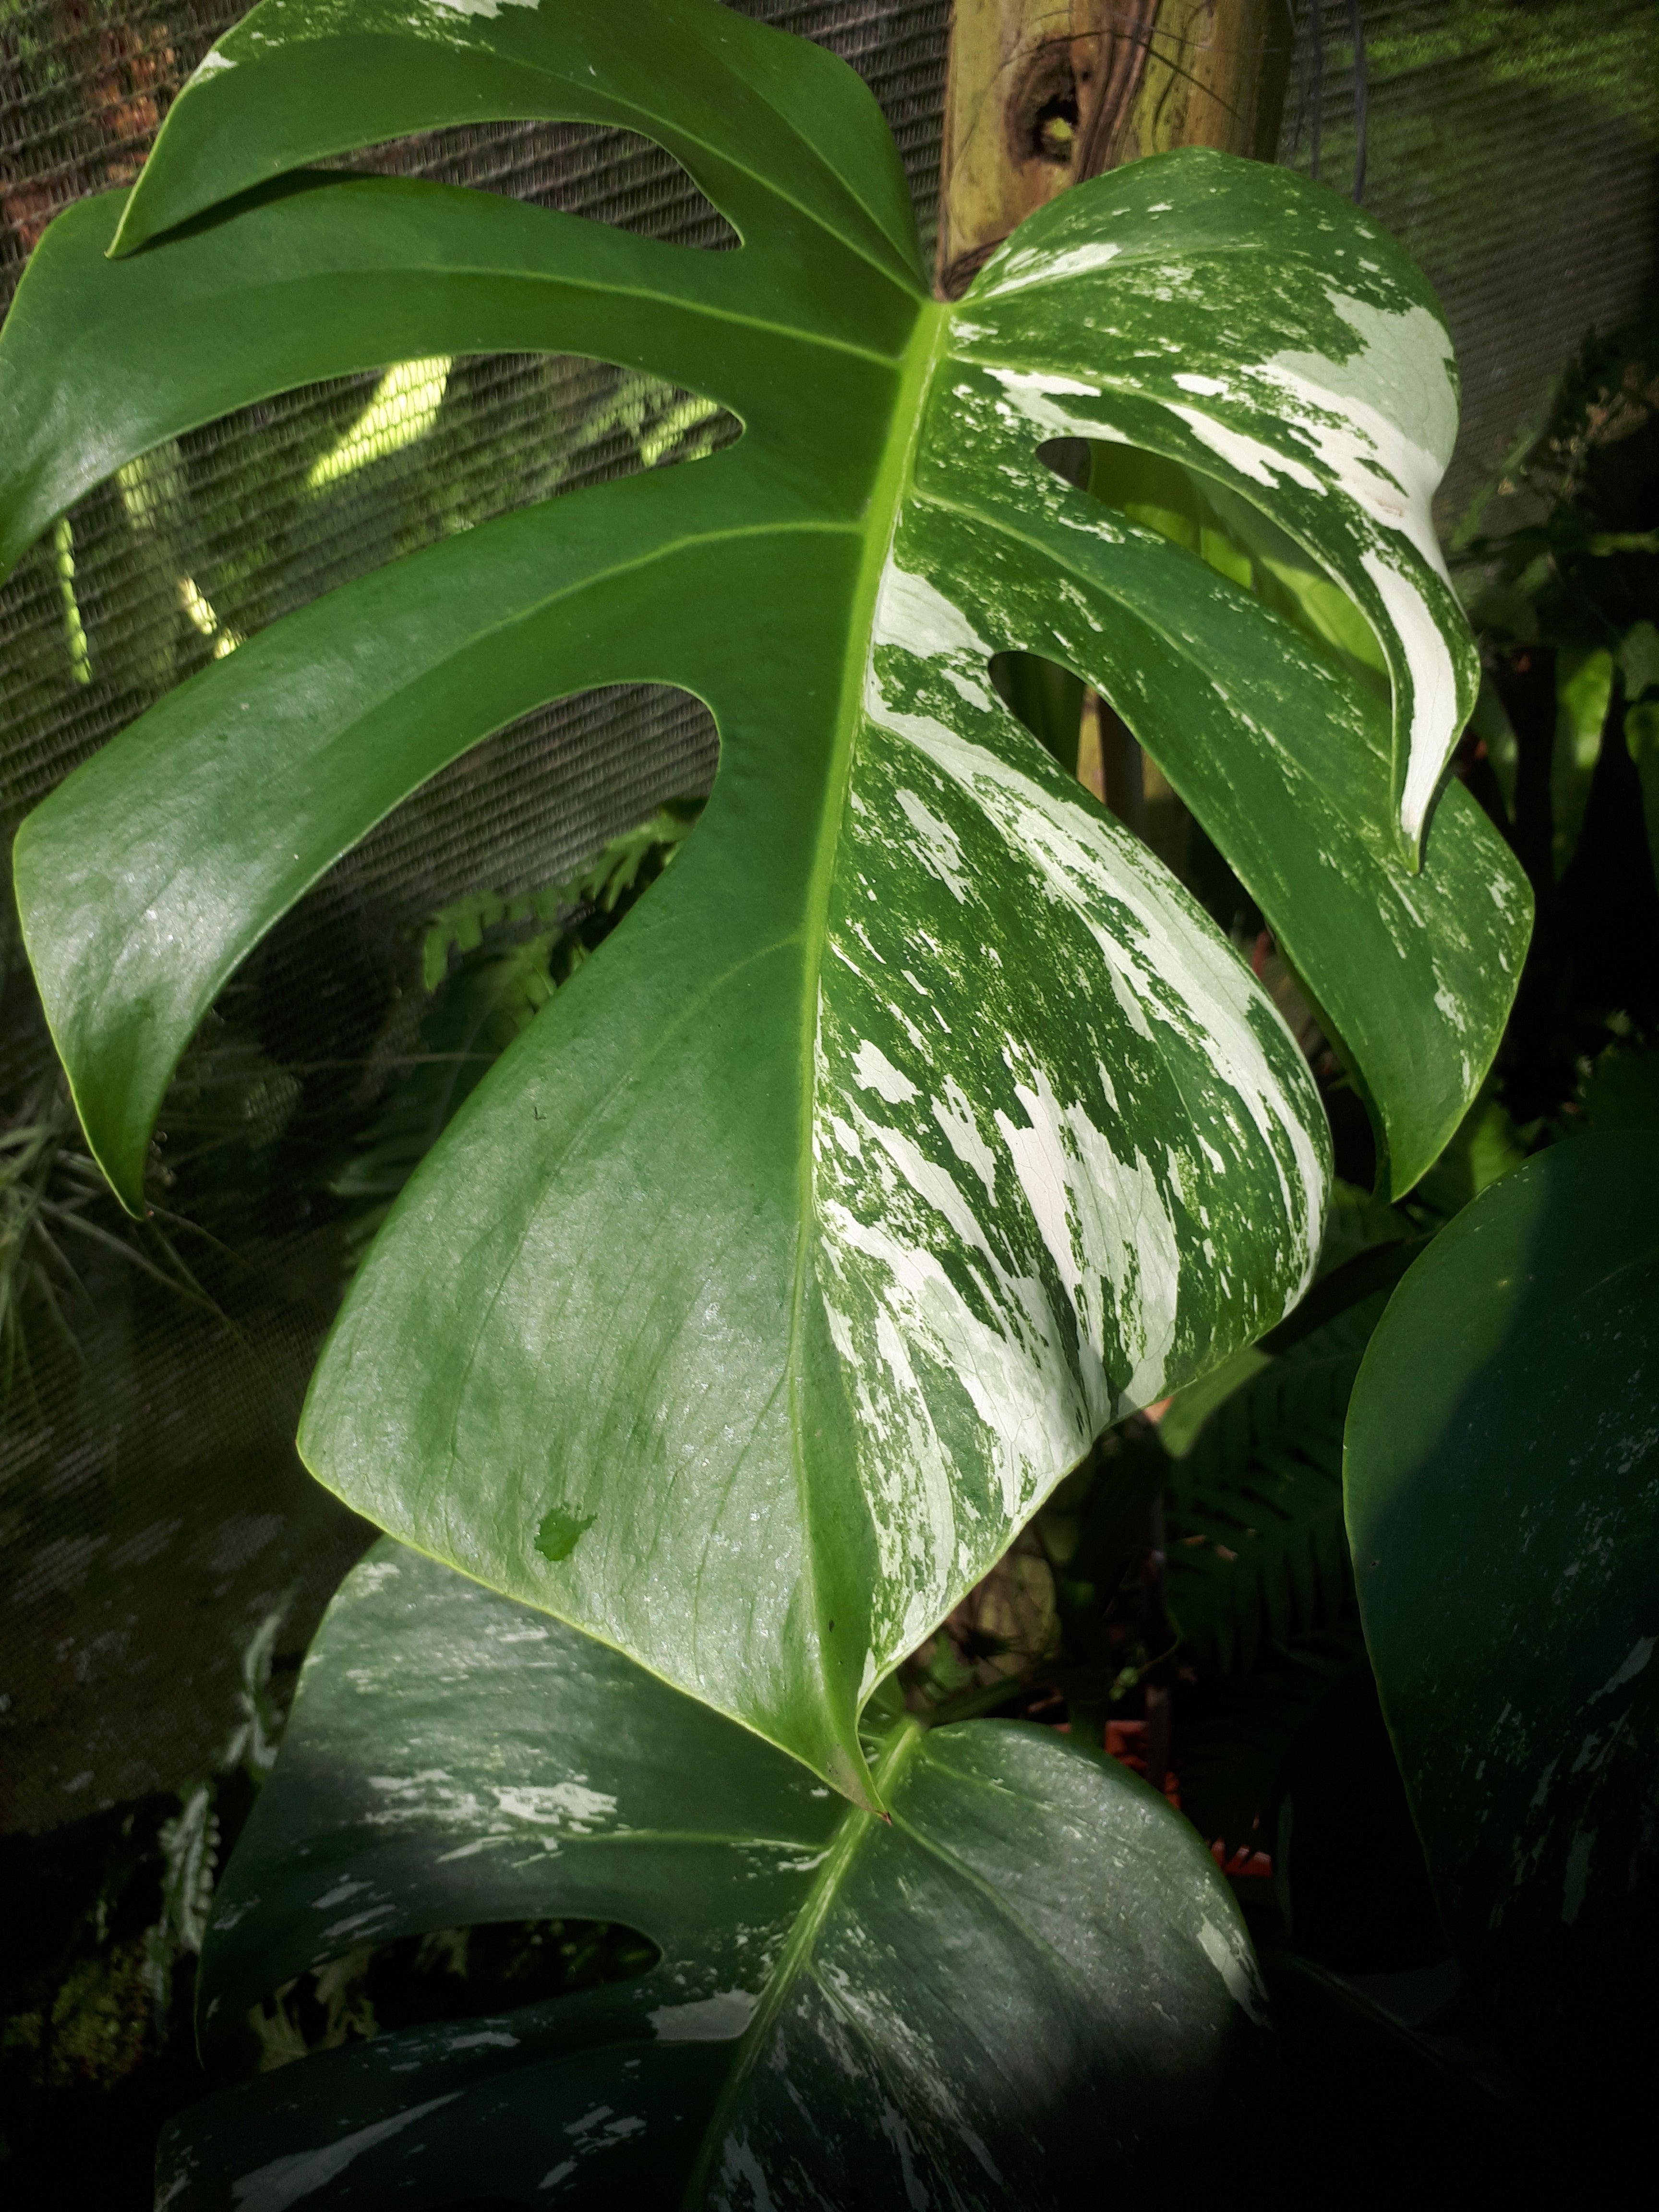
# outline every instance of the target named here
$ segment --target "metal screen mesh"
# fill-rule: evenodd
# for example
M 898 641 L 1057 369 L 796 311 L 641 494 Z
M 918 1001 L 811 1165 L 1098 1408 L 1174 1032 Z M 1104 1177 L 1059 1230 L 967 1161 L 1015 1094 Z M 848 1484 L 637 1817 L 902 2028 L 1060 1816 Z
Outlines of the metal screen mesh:
M 1656 160 L 1659 155 L 1659 9 L 1651 0 L 1368 0 L 1361 9 L 1364 68 L 1357 88 L 1347 0 L 1326 0 L 1314 40 L 1312 9 L 1302 8 L 1279 160 L 1310 173 L 1338 187 L 1351 191 L 1358 165 L 1358 113 L 1364 116 L 1364 203 L 1417 258 L 1440 292 L 1457 349 L 1464 403 L 1457 452 L 1436 508 L 1443 528 L 1449 528 L 1528 424 L 1539 422 L 1549 386 L 1592 326 L 1606 331 L 1628 317 L 1656 278 Z
M 305 1378 L 343 1278 L 327 1174 L 343 1130 L 362 1125 L 422 919 L 465 890 L 548 885 L 665 799 L 707 790 L 717 750 L 707 715 L 676 694 L 629 686 L 528 715 L 441 775 L 332 872 L 238 977 L 164 1115 L 185 1225 L 121 1251 L 81 1235 L 61 1328 L 15 1276 L 29 1371 L 11 1372 L 0 1446 L 0 1826 L 38 1828 L 179 1782 L 211 1759 L 234 1718 L 240 1651 L 259 1623 L 285 1604 L 278 1648 L 298 1650 L 365 1531 L 303 1475 L 290 1443 Z M 498 356 L 423 364 L 297 392 L 175 441 L 88 498 L 0 591 L 0 815 L 5 832 L 69 770 L 171 686 L 279 615 L 379 563 L 520 504 L 645 465 L 674 465 L 725 433 L 694 398 L 586 362 Z M 1364 109 L 1365 203 L 1418 253 L 1445 296 L 1465 374 L 1465 431 L 1442 510 L 1455 516 L 1503 453 L 1589 325 L 1618 320 L 1652 281 L 1657 37 L 1648 0 L 1378 0 L 1364 8 L 1364 100 L 1358 100 L 1346 0 L 1301 9 L 1281 158 L 1346 188 L 1353 179 Z M 97 0 L 0 0 L 0 281 L 6 296 L 50 216 L 84 192 L 130 184 L 174 91 L 241 8 Z M 442 132 L 380 150 L 378 167 L 494 190 L 688 243 L 717 246 L 730 234 L 675 164 L 637 139 L 589 129 L 514 125 Z M 949 0 L 749 0 L 747 11 L 830 45 L 867 76 L 898 137 L 926 231 L 934 227 Z M 0 1113 L 14 1133 L 51 1123 L 67 1170 L 75 1143 L 48 1098 L 50 1058 L 10 924 L 5 925 Z M 15 1201 L 0 1235 L 23 1237 Z

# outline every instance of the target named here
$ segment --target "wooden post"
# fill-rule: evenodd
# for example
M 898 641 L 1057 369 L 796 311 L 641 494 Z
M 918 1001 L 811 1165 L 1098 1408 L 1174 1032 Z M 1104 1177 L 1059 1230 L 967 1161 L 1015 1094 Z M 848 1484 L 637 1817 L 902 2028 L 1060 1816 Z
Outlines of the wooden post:
M 1287 0 L 956 0 L 945 110 L 937 283 L 942 297 L 958 298 L 989 254 L 1026 215 L 1069 185 L 1144 155 L 1188 143 L 1271 159 L 1275 152 L 1291 43 Z

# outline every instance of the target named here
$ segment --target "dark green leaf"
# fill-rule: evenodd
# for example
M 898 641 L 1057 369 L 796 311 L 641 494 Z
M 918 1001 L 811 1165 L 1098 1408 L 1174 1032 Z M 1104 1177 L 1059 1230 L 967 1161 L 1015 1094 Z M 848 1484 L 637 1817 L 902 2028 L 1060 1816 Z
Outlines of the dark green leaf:
M 1260 2057 L 1260 1985 L 1243 1926 L 1198 1836 L 1124 1769 L 1036 1728 L 981 1721 L 924 1735 L 902 1720 L 877 1756 L 890 1826 L 833 1797 L 795 1764 L 595 1644 L 386 1542 L 349 1578 L 312 1649 L 284 1750 L 222 1883 L 202 1965 L 204 2048 L 222 2063 L 243 2053 L 245 2014 L 275 1988 L 343 1951 L 434 1928 L 556 1917 L 621 1921 L 647 1934 L 662 1955 L 646 1974 L 483 2020 L 412 2028 L 286 2066 L 194 2108 L 163 2147 L 161 2193 L 179 2212 L 505 2201 L 738 2207 L 927 2203 L 1040 2212 L 1158 2176 L 1177 2133 L 1189 2168 L 1212 2136 L 1243 2122 Z
M 1650 2002 L 1644 1966 L 1659 1934 L 1659 1670 L 1650 1667 L 1659 1634 L 1655 1569 L 1659 1510 L 1659 1137 L 1636 1133 L 1590 1136 L 1552 1149 L 1495 1182 L 1443 1231 L 1401 1285 L 1371 1342 L 1352 1397 L 1346 1443 L 1347 1511 L 1367 1640 L 1448 1929 L 1469 1974 L 1509 2029 L 1548 2028 L 1570 2039 L 1559 2055 L 1613 2050 L 1622 2035 L 1645 2039 Z
M 671 151 L 744 235 L 762 224 L 811 264 L 835 247 L 908 291 L 924 280 L 904 170 L 874 100 L 860 79 L 821 49 L 750 21 L 714 0 L 681 0 L 619 9 L 608 0 L 563 0 L 544 15 L 533 0 L 486 0 L 472 5 L 425 0 L 356 0 L 348 12 L 325 0 L 266 0 L 216 44 L 169 112 L 166 157 L 146 165 L 115 250 L 122 253 L 252 187 L 307 163 L 419 131 L 517 117 L 588 121 L 637 131 Z

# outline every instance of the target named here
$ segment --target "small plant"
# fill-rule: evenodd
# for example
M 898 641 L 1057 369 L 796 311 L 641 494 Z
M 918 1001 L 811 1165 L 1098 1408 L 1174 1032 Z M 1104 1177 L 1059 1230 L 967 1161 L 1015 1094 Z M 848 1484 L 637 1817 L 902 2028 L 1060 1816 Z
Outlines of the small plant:
M 131 1207 L 171 1072 L 236 963 L 350 843 L 458 752 L 550 697 L 623 678 L 678 684 L 708 702 L 723 747 L 714 795 L 670 872 L 510 1042 L 395 1198 L 317 1372 L 301 1437 L 309 1465 L 393 1536 L 348 1581 L 311 1654 L 289 1742 L 219 1890 L 203 1967 L 204 2044 L 232 2071 L 282 1989 L 320 1972 L 349 2012 L 359 1950 L 443 1929 L 572 1917 L 641 1930 L 657 1956 L 630 1979 L 337 2047 L 240 2087 L 193 2116 L 169 2153 L 170 2200 L 218 2203 L 261 2174 L 321 2200 L 442 2203 L 490 2194 L 734 2204 L 894 2200 L 1069 2206 L 1108 2157 L 1115 2179 L 1158 2172 L 1170 2136 L 1219 2141 L 1257 2094 L 1264 2012 L 1249 1941 L 1204 1844 L 1139 1779 L 1054 1731 L 908 1708 L 896 1674 L 1116 1420 L 1213 1370 L 1279 1322 L 1313 1276 L 1327 1210 L 1329 1134 L 1295 1040 L 1211 919 L 1000 703 L 991 664 L 1036 654 L 1107 697 L 1257 902 L 1372 1112 L 1388 1189 L 1408 1190 L 1462 1123 L 1496 1049 L 1528 929 L 1525 883 L 1486 817 L 1443 771 L 1475 690 L 1473 653 L 1427 520 L 1456 422 L 1449 340 L 1424 280 L 1366 217 L 1286 173 L 1193 151 L 1082 185 L 1030 219 L 953 305 L 930 298 L 897 155 L 863 86 L 829 56 L 705 0 L 471 8 L 269 0 L 219 44 L 177 101 L 136 191 L 71 210 L 38 248 L 0 349 L 3 548 L 12 559 L 98 478 L 216 413 L 310 379 L 505 348 L 588 352 L 730 411 L 742 434 L 718 451 L 490 522 L 343 588 L 209 661 L 72 778 L 24 825 L 16 867 L 27 946 L 94 1154 Z M 304 167 L 401 133 L 511 113 L 641 131 L 681 161 L 739 235 L 732 252 L 680 250 L 482 194 Z M 1203 486 L 1187 542 L 1109 462 L 1128 447 Z M 1106 450 L 1093 492 L 1052 462 L 1059 441 Z M 1109 2148 L 1043 2121 L 1086 2095 Z

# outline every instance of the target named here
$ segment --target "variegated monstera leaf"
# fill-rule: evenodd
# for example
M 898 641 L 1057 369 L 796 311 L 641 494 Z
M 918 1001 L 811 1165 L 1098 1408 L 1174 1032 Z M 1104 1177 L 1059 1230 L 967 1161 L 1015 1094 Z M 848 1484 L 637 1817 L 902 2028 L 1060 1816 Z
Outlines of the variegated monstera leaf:
M 1344 1044 L 1405 1186 L 1455 1127 L 1493 1051 L 1523 945 L 1525 891 L 1493 832 L 1454 787 L 1413 852 L 1473 683 L 1473 659 L 1434 556 L 1426 509 L 1455 414 L 1446 336 L 1429 290 L 1400 251 L 1334 196 L 1269 169 L 1188 151 L 1100 179 L 1032 218 L 954 308 L 930 298 L 899 161 L 866 88 L 829 56 L 704 1 L 267 1 L 218 46 L 175 106 L 137 190 L 66 214 L 37 250 L 0 352 L 10 556 L 92 483 L 143 449 L 261 393 L 394 360 L 507 349 L 582 352 L 674 380 L 729 408 L 744 435 L 714 458 L 522 510 L 338 590 L 216 661 L 80 769 L 23 829 L 16 869 L 30 951 L 93 1145 L 130 1204 L 170 1070 L 235 963 L 356 839 L 463 749 L 553 696 L 629 678 L 684 686 L 714 712 L 722 764 L 703 822 L 665 882 L 503 1059 L 410 1186 L 356 1285 L 314 1382 L 301 1445 L 320 1479 L 405 1540 L 605 1638 L 870 1801 L 856 1717 L 872 1686 L 987 1567 L 1106 1422 L 1187 1380 L 1272 1323 L 1307 1279 L 1322 1217 L 1328 1152 L 1321 1110 L 1292 1039 L 1230 946 L 1164 869 L 1049 760 L 993 692 L 990 655 L 1020 649 L 1060 661 L 1118 707 L 1244 880 Z M 678 248 L 476 191 L 300 167 L 396 134 L 509 115 L 587 119 L 644 132 L 679 159 L 740 236 L 729 253 Z M 1239 585 L 1060 479 L 1039 455 L 1057 432 L 1142 445 L 1248 495 L 1366 611 L 1388 655 L 1395 711 Z

